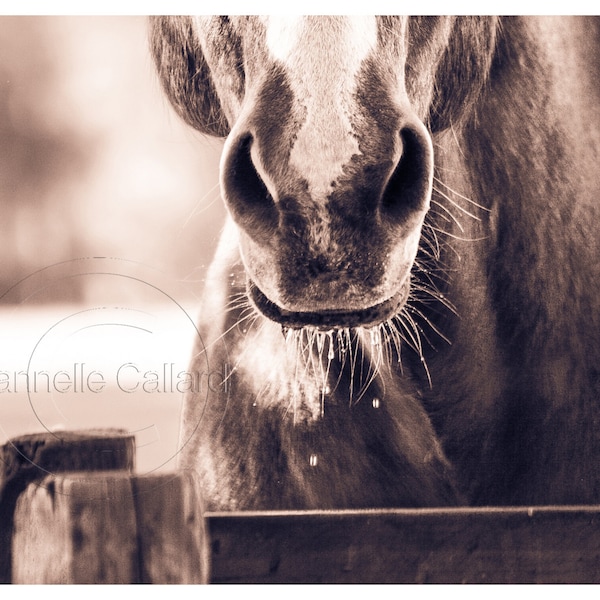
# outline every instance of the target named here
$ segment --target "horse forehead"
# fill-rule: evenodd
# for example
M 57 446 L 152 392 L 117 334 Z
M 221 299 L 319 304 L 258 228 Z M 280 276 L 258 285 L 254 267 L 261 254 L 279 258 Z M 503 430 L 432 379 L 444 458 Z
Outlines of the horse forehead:
M 349 71 L 355 69 L 377 44 L 377 22 L 375 17 L 309 17 L 287 16 L 269 16 L 262 19 L 266 31 L 265 44 L 271 56 L 292 69 L 301 69 L 306 72 L 327 64 L 333 59 L 340 65 L 345 65 Z
M 272 16 L 264 18 L 265 35 L 264 40 L 267 56 L 283 70 L 286 82 L 295 100 L 296 110 L 287 117 L 299 125 L 299 129 L 289 132 L 294 137 L 288 164 L 305 178 L 313 199 L 323 199 L 331 192 L 333 183 L 343 175 L 345 165 L 360 152 L 355 131 L 357 113 L 356 94 L 359 74 L 365 61 L 377 48 L 377 22 L 375 17 L 306 17 Z

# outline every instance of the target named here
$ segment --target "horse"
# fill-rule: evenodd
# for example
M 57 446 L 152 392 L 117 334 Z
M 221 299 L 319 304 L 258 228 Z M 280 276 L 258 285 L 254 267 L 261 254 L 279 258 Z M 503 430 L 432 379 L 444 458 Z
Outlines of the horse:
M 150 25 L 151 48 L 161 85 L 178 115 L 199 132 L 224 139 L 219 178 L 228 215 L 207 277 L 191 369 L 222 374 L 218 385 L 188 391 L 184 401 L 180 466 L 199 472 L 209 510 L 338 509 L 597 503 L 600 499 L 600 168 L 600 21 L 594 17 L 214 16 L 153 18 Z

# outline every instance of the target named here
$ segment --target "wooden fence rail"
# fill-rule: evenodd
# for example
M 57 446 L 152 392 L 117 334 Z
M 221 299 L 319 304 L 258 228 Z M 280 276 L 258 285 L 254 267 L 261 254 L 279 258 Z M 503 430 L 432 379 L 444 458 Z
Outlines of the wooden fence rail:
M 595 583 L 600 581 L 600 506 L 462 509 L 415 509 L 202 514 L 201 495 L 195 476 L 189 472 L 148 475 L 134 475 L 134 439 L 123 432 L 106 432 L 76 432 L 27 436 L 8 442 L 0 451 L 0 507 L 1 561 L 3 581 L 17 583 L 311 583 L 408 583 L 425 582 L 522 583 Z

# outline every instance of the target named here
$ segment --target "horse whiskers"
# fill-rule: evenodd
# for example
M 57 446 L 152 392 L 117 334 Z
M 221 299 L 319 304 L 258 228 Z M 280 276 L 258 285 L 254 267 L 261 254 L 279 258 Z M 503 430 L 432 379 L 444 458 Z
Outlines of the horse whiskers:
M 423 293 L 434 301 L 440 303 L 456 315 L 456 309 L 452 303 L 438 288 L 436 280 L 440 283 L 445 284 L 449 283 L 446 271 L 435 272 L 425 268 L 420 264 L 415 263 L 415 267 L 413 270 L 413 277 L 411 283 L 411 294 L 415 292 Z M 415 294 L 414 299 L 427 304 L 427 298 L 423 298 L 421 294 Z
M 348 403 L 354 405 L 361 401 L 377 380 L 381 386 L 385 382 L 384 369 L 387 376 L 392 376 L 392 365 L 398 364 L 402 373 L 402 348 L 409 348 L 417 354 L 431 386 L 431 377 L 424 355 L 422 339 L 433 348 L 433 344 L 419 323 L 424 323 L 447 344 L 451 341 L 417 308 L 408 304 L 399 314 L 374 327 L 323 331 L 310 327 L 288 331 L 286 338 L 287 351 L 294 359 L 293 380 L 294 402 L 298 401 L 303 382 L 310 378 L 320 391 L 321 413 L 324 409 L 325 398 L 337 390 L 343 373 L 347 368 L 351 384 L 348 388 Z M 338 374 L 334 382 L 329 381 L 332 371 L 332 366 L 334 358 L 338 359 Z M 293 410 L 290 403 L 287 410 Z
M 220 183 L 218 182 L 210 188 L 201 198 L 196 201 L 195 205 L 181 226 L 182 230 L 186 228 L 191 220 L 199 215 L 221 200 L 220 190 L 219 192 Z M 204 204 L 206 199 L 212 194 L 215 194 L 208 204 Z
M 449 223 L 454 222 L 460 231 L 464 233 L 464 228 L 458 219 L 453 215 L 451 211 L 442 204 L 436 200 L 432 198 L 431 204 L 436 206 L 443 210 L 444 214 L 430 208 L 430 213 L 438 216 Z
M 435 245 L 428 240 L 425 240 L 428 242 L 427 245 L 421 244 L 419 247 L 419 252 L 436 262 L 439 258 L 440 247 Z M 422 241 L 423 241 L 423 236 L 421 237 Z M 436 241 L 437 243 L 437 236 Z
M 421 273 L 429 275 L 435 275 L 438 279 L 442 279 L 441 274 L 448 274 L 454 270 L 442 258 L 442 250 L 447 250 L 457 254 L 456 250 L 452 245 L 446 241 L 440 246 L 436 233 L 428 228 L 427 224 L 425 224 L 422 233 L 418 252 L 414 262 L 414 269 Z M 433 234 L 438 244 L 431 252 L 432 245 L 428 240 L 428 234 Z
M 450 281 L 450 273 L 444 270 L 437 272 L 427 268 L 426 266 L 415 264 L 412 272 L 411 285 L 412 289 L 426 292 L 430 297 L 443 303 L 448 300 L 439 290 L 441 285 L 447 286 Z M 428 299 L 424 298 L 425 302 Z
M 241 314 L 249 310 L 254 310 L 254 307 L 246 300 L 241 298 L 239 299 L 230 301 L 224 308 L 224 312 L 230 312 L 239 311 Z
M 439 228 L 435 226 L 430 223 L 425 223 L 423 227 L 427 227 L 436 232 L 458 241 L 463 242 L 468 242 L 466 243 L 482 241 L 487 240 L 487 236 L 476 238 L 464 238 Z
M 438 195 L 443 198 L 447 198 L 451 206 L 453 206 L 458 210 L 464 215 L 476 221 L 481 222 L 482 218 L 474 214 L 460 206 L 444 194 L 438 190 L 434 189 Z M 462 224 L 457 220 L 454 214 L 450 211 L 448 207 L 444 205 L 441 201 L 432 199 L 432 203 L 436 205 L 441 208 L 450 215 L 451 219 L 457 224 L 461 231 L 464 231 Z
M 434 230 L 423 227 L 421 233 L 419 248 L 420 252 L 428 256 L 437 263 L 440 261 L 443 244 L 441 244 L 438 235 Z
M 430 319 L 423 314 L 423 312 L 414 306 L 409 304 L 406 305 L 405 310 L 410 313 L 415 315 L 421 321 L 427 324 L 430 329 L 436 334 L 445 342 L 449 345 L 453 344 L 433 323 Z M 435 347 L 424 331 L 423 327 L 419 327 L 419 332 L 429 344 L 431 348 L 435 349 Z
M 193 355 L 194 360 L 215 346 L 220 342 L 225 339 L 228 334 L 243 323 L 248 321 L 249 319 L 253 319 L 250 325 L 246 328 L 248 331 L 260 316 L 256 310 L 251 307 L 253 312 L 248 312 L 248 314 L 239 318 L 230 326 L 217 337 L 217 338 L 207 345 L 203 345 L 202 349 Z
M 429 312 L 434 313 L 439 316 L 446 316 L 446 311 L 442 311 L 440 307 L 442 306 L 448 311 L 456 316 L 459 316 L 457 310 L 451 302 L 444 298 L 439 298 L 435 291 L 430 290 L 426 288 L 420 289 L 416 288 L 411 295 L 407 304 L 410 304 L 411 310 L 422 310 L 415 307 L 420 306 L 427 306 Z M 429 322 L 432 319 L 428 317 Z
M 249 305 L 250 303 L 245 288 L 238 291 L 228 290 L 228 296 L 229 296 L 228 300 L 225 304 L 225 308 L 237 302 L 243 302 Z
M 468 197 L 455 190 L 449 186 L 440 179 L 434 176 L 434 183 L 439 184 L 448 190 L 448 192 L 461 199 L 464 200 L 478 209 L 489 213 L 491 210 Z M 448 200 L 460 210 L 473 217 L 477 219 L 479 218 L 468 212 L 462 207 L 458 204 L 449 196 L 438 188 L 434 186 L 434 190 Z
M 289 386 L 286 412 L 292 412 L 296 420 L 300 405 L 305 406 L 307 394 L 316 394 L 321 416 L 325 409 L 328 395 L 338 392 L 343 377 L 347 377 L 345 387 L 349 404 L 354 405 L 363 399 L 376 381 L 381 388 L 386 379 L 393 376 L 392 365 L 403 375 L 404 370 L 402 350 L 409 350 L 417 355 L 430 385 L 431 375 L 425 358 L 424 344 L 435 350 L 434 337 L 449 345 L 451 341 L 430 318 L 432 314 L 443 314 L 442 308 L 456 314 L 455 306 L 440 292 L 437 284 L 445 284 L 449 270 L 434 259 L 430 261 L 416 260 L 409 298 L 399 314 L 374 327 L 342 328 L 323 331 L 309 326 L 297 329 L 283 329 L 284 341 L 287 355 L 285 379 Z M 227 305 L 226 312 L 239 311 L 234 323 L 214 343 L 218 342 L 237 327 L 245 340 L 237 356 L 237 364 L 242 363 L 245 356 L 261 345 L 259 338 L 268 323 L 248 300 L 245 292 L 233 292 Z M 261 387 L 267 404 L 275 401 L 268 382 Z
M 458 314 L 453 304 L 440 290 L 448 285 L 452 270 L 440 259 L 449 249 L 458 256 L 457 250 L 449 240 L 440 241 L 439 232 L 449 238 L 461 239 L 426 222 L 423 229 L 418 256 L 414 263 L 413 273 L 408 301 L 397 315 L 374 327 L 341 328 L 322 331 L 315 327 L 282 328 L 287 357 L 284 376 L 280 381 L 287 381 L 286 402 L 286 412 L 292 412 L 296 420 L 300 406 L 323 415 L 329 394 L 339 394 L 341 378 L 347 378 L 344 386 L 350 406 L 360 402 L 377 381 L 378 390 L 388 378 L 393 377 L 392 366 L 402 375 L 405 369 L 402 352 L 407 350 L 416 354 L 431 387 L 431 375 L 425 356 L 424 347 L 436 349 L 436 339 L 451 345 L 451 341 L 436 324 L 437 315 L 444 315 L 446 311 Z M 245 290 L 233 291 L 225 311 L 238 311 L 236 322 L 224 335 L 237 326 L 246 339 L 240 356 L 245 356 L 261 345 L 258 338 L 264 327 L 255 328 L 255 321 L 263 318 L 247 297 Z M 462 230 L 456 215 L 439 201 L 433 200 L 436 207 Z M 262 386 L 268 404 L 276 400 L 271 396 L 276 390 L 267 383 Z M 251 334 L 245 335 L 246 330 L 252 330 Z M 263 326 L 269 321 L 263 320 Z
M 406 310 L 402 310 L 396 317 L 398 323 L 402 328 L 406 335 L 401 335 L 408 345 L 418 356 L 425 372 L 430 388 L 432 387 L 432 381 L 430 372 L 423 352 L 423 348 L 421 342 L 421 332 L 415 321 Z

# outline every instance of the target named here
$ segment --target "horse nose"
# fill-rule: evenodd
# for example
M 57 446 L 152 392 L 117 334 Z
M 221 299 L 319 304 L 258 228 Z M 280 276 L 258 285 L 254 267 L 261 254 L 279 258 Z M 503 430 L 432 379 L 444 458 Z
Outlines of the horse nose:
M 249 132 L 238 134 L 228 140 L 221 163 L 221 185 L 225 201 L 235 221 L 257 243 L 268 243 L 279 228 L 293 222 L 295 214 L 307 212 L 298 208 L 304 201 L 327 204 L 328 200 L 350 218 L 359 216 L 388 230 L 411 224 L 413 215 L 420 219 L 429 206 L 433 175 L 433 152 L 430 134 L 418 118 L 406 117 L 394 133 L 378 131 L 370 135 L 369 150 L 356 155 L 344 169 L 345 173 L 331 187 L 328 197 L 311 197 L 310 174 L 288 168 L 284 154 L 276 161 L 269 157 L 271 168 L 267 171 L 258 156 L 277 152 L 268 143 Z
M 236 223 L 258 242 L 267 243 L 278 227 L 279 217 L 279 212 L 274 199 L 275 189 L 272 194 L 265 181 L 266 177 L 264 170 L 253 160 L 252 153 L 254 138 L 249 132 L 229 138 L 224 151 L 221 166 L 221 186 L 225 201 Z
M 406 120 L 401 129 L 399 135 L 400 144 L 397 158 L 386 182 L 381 191 L 380 200 L 378 204 L 381 221 L 393 225 L 402 226 L 410 218 L 411 214 L 421 215 L 428 209 L 432 190 L 433 176 L 433 148 L 430 134 L 420 120 L 415 117 Z

